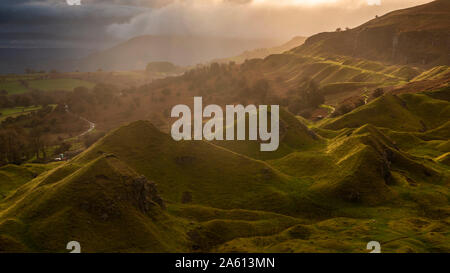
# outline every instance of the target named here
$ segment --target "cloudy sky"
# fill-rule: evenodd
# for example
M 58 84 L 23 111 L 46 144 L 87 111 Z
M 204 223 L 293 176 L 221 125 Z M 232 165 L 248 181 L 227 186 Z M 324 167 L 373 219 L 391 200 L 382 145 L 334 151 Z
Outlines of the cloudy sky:
M 309 36 L 318 32 L 334 30 L 338 27 L 354 27 L 372 18 L 376 15 L 381 15 L 393 10 L 430 2 L 432 0 L 80 0 L 82 5 L 68 5 L 68 2 L 76 2 L 76 0 L 0 0 L 0 47 L 70 47 L 101 48 L 135 36 L 146 34 L 161 35 L 192 35 L 253 38 L 271 38 L 283 41 L 297 35 Z

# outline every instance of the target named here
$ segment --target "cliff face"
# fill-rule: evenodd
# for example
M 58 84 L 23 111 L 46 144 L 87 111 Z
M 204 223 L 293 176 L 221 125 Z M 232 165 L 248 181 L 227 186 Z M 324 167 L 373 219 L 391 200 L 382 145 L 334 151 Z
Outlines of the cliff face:
M 321 33 L 306 40 L 305 45 L 294 50 L 299 53 L 323 55 L 345 55 L 370 59 L 385 62 L 399 64 L 412 64 L 425 66 L 450 65 L 450 0 L 439 0 L 421 6 L 392 12 L 372 20 L 354 29 L 329 33 Z

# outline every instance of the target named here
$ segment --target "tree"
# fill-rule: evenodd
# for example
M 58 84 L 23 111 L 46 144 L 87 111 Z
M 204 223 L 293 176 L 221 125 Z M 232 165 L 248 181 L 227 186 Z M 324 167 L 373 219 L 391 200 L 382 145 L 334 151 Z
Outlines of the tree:
M 150 62 L 146 67 L 146 71 L 149 72 L 166 73 L 177 72 L 175 71 L 179 68 L 172 63 L 168 62 Z
M 336 116 L 343 115 L 351 111 L 352 111 L 352 107 L 350 105 L 346 104 L 343 104 L 341 105 L 337 108 L 333 114 L 334 118 Z
M 317 84 L 314 80 L 307 78 L 305 78 L 302 85 L 298 88 L 300 97 L 303 102 L 303 106 L 308 108 L 310 107 L 314 108 L 324 103 L 325 99 Z
M 270 87 L 269 82 L 265 79 L 260 79 L 254 84 L 252 92 L 256 99 L 260 102 L 264 102 L 269 92 Z
M 47 158 L 46 147 L 47 149 L 47 140 L 44 133 L 48 130 L 44 127 L 40 126 L 33 126 L 29 134 L 32 150 L 36 156 L 36 159 L 39 160 L 41 159 L 46 160 Z M 41 156 L 42 153 L 42 158 Z
M 23 131 L 23 129 L 14 127 L 15 128 L 1 129 L 0 132 L 0 164 L 4 164 L 9 163 L 19 164 L 28 158 L 28 142 L 26 138 L 26 135 Z
M 57 155 L 61 154 L 69 150 L 70 150 L 71 146 L 72 146 L 71 144 L 67 142 L 64 142 L 60 144 L 58 148 L 55 149 L 54 154 Z

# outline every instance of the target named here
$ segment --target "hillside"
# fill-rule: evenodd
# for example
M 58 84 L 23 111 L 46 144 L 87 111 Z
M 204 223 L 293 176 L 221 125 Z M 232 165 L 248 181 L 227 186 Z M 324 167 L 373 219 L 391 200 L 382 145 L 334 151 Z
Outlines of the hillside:
M 213 60 L 213 62 L 226 63 L 230 62 L 241 63 L 245 62 L 247 60 L 253 59 L 264 58 L 270 55 L 275 54 L 280 54 L 286 51 L 290 50 L 303 44 L 306 39 L 305 37 L 297 36 L 289 41 L 279 46 L 274 47 L 270 48 L 260 48 L 252 50 L 248 50 L 243 53 L 239 55 L 227 58 Z
M 119 251 L 130 252 L 143 251 L 162 252 L 183 250 L 184 239 L 182 234 L 177 231 L 181 224 L 168 216 L 164 210 L 164 204 L 158 195 L 154 184 L 136 173 L 124 163 L 110 156 L 102 156 L 75 170 L 72 164 L 60 167 L 36 179 L 22 187 L 5 201 L 10 207 L 0 215 L 1 221 L 0 249 L 12 251 L 28 251 L 53 252 L 65 246 L 64 242 L 77 238 L 82 242 L 85 252 L 96 251 Z M 71 172 L 70 178 L 65 176 Z
M 0 251 L 63 251 L 64 244 L 72 239 L 80 241 L 85 252 L 136 252 L 234 251 L 255 252 L 273 251 L 290 252 L 363 252 L 369 239 L 383 242 L 383 252 L 445 252 L 450 250 L 450 238 L 448 233 L 450 169 L 445 156 L 450 152 L 448 143 L 448 101 L 430 98 L 443 96 L 438 93 L 407 94 L 397 99 L 386 95 L 342 117 L 347 123 L 330 122 L 314 129 L 318 135 L 314 137 L 303 123 L 287 113 L 282 115 L 289 141 L 284 137 L 286 144 L 303 143 L 308 146 L 292 146 L 287 153 L 265 161 L 256 160 L 253 153 L 243 155 L 207 142 L 174 142 L 169 135 L 158 131 L 150 122 L 138 121 L 113 131 L 83 153 L 58 168 L 46 172 L 20 187 L 1 202 L 0 225 L 1 234 Z M 414 117 L 403 122 L 407 127 L 380 128 L 372 125 L 359 125 L 354 121 L 367 119 L 365 111 L 383 111 L 384 100 L 392 100 L 393 105 L 400 99 L 406 101 L 406 107 L 415 107 Z M 422 120 L 431 126 L 426 129 L 417 127 L 416 120 Z M 430 103 L 439 116 L 435 118 L 429 116 Z
M 432 98 L 426 95 L 412 94 L 403 94 L 398 96 L 389 94 L 378 99 L 372 103 L 361 107 L 350 113 L 344 115 L 335 119 L 330 119 L 324 123 L 323 128 L 332 129 L 351 128 L 355 128 L 363 125 L 369 123 L 376 126 L 389 128 L 394 130 L 403 131 L 419 131 L 424 132 L 438 127 L 450 119 L 450 106 L 447 101 Z
M 166 61 L 183 66 L 194 65 L 212 60 L 216 58 L 233 56 L 250 49 L 270 47 L 276 44 L 277 41 L 259 39 L 218 38 L 210 37 L 170 36 L 139 36 L 106 50 L 94 53 L 83 59 L 76 65 L 79 70 L 88 71 L 95 71 L 100 68 L 104 70 L 129 70 L 144 69 L 149 62 Z
M 429 67 L 439 65 L 450 65 L 450 58 L 448 51 L 448 39 L 450 32 L 450 2 L 446 0 L 437 0 L 430 3 L 406 9 L 394 11 L 374 19 L 353 29 L 317 34 L 307 39 L 304 45 L 293 50 L 294 52 L 303 54 L 328 56 L 337 55 L 343 55 L 380 61 L 395 64 L 411 64 Z

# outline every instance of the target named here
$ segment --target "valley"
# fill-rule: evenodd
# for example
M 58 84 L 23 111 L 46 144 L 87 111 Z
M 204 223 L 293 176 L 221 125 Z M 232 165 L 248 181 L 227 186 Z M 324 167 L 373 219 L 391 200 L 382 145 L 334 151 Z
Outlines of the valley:
M 382 253 L 449 253 L 450 249 L 450 67 L 447 38 L 450 30 L 450 1 L 438 0 L 420 6 L 391 12 L 352 29 L 316 34 L 304 40 L 297 37 L 293 48 L 257 50 L 228 58 L 218 58 L 203 65 L 182 67 L 166 62 L 146 62 L 147 70 L 42 73 L 0 76 L 0 129 L 0 252 L 66 252 L 66 242 L 78 241 L 84 252 L 171 253 L 367 253 L 367 242 L 380 242 Z M 267 139 L 249 137 L 251 115 L 245 116 L 245 137 L 236 141 L 173 139 L 171 128 L 178 118 L 171 113 L 174 106 L 183 104 L 189 109 L 195 109 L 194 97 L 201 97 L 204 105 L 215 105 L 223 110 L 228 105 L 279 105 L 279 146 L 273 151 L 261 151 Z M 118 66 L 128 54 L 119 54 L 119 59 L 110 59 L 107 51 L 95 57 Z M 198 120 L 187 118 L 201 128 L 210 121 L 222 122 L 220 118 L 210 115 L 211 119 Z M 145 37 L 130 42 L 140 44 L 144 40 L 157 38 Z M 64 160 L 55 162 L 54 156 L 65 155 Z M 225 129 L 220 135 L 226 140 Z

